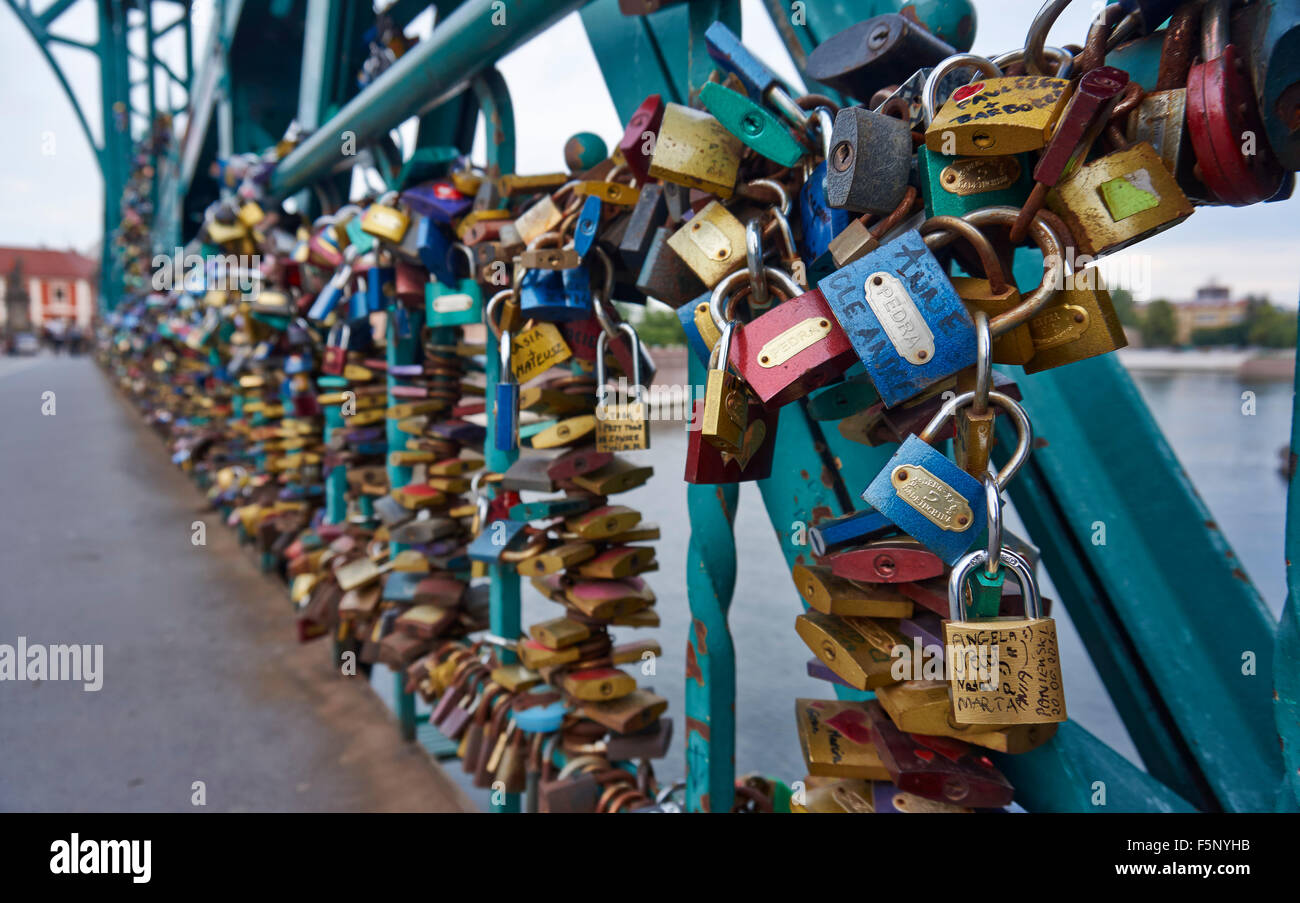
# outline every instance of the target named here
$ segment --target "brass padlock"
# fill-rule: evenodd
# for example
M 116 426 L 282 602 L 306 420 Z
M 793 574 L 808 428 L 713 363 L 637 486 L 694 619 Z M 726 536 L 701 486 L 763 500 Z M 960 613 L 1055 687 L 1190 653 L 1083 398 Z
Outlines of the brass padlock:
M 926 131 L 926 146 L 931 151 L 949 156 L 1009 155 L 1042 149 L 1071 96 L 1071 82 L 1067 79 L 1026 75 L 983 79 L 958 88 L 933 118 Z
M 1047 195 L 1047 206 L 1062 219 L 1072 235 L 1080 253 L 1094 257 L 1117 251 L 1178 224 L 1192 214 L 1193 208 L 1176 181 L 1152 146 L 1144 141 L 1130 147 L 1108 154 L 1082 166 L 1065 176 Z
M 668 238 L 668 245 L 699 278 L 707 288 L 712 288 L 727 275 L 744 264 L 746 259 L 746 226 L 719 202 L 713 200 Z
M 605 355 L 609 334 L 602 330 L 598 340 L 595 366 L 597 407 L 596 446 L 597 452 L 616 452 L 648 449 L 650 445 L 650 425 L 643 393 L 639 336 L 630 323 L 619 323 L 619 329 L 629 336 L 633 361 L 632 383 L 629 388 L 635 400 L 622 400 L 612 406 L 608 402 L 609 388 L 606 384 L 606 372 Z
M 743 146 L 717 119 L 708 113 L 675 103 L 668 103 L 665 107 L 649 168 L 650 177 L 706 191 L 725 199 L 732 195 L 736 183 Z
M 1072 273 L 1073 286 L 1059 292 L 1043 310 L 1027 323 L 1034 348 L 1034 356 L 1025 366 L 1025 372 L 1030 374 L 1080 361 L 1125 347 L 1128 342 L 1109 293 L 1103 286 L 1099 268 L 1094 267 Z
M 969 553 L 953 565 L 948 584 L 950 618 L 943 623 L 947 662 L 951 670 L 950 685 L 955 723 L 998 725 L 1061 722 L 1067 719 L 1055 621 L 1041 616 L 1039 591 L 1030 565 L 1016 552 L 1003 548 L 999 552 L 1000 565 L 1011 569 L 1021 587 L 1026 617 L 965 621 L 962 600 L 966 578 L 991 557 L 985 548 Z

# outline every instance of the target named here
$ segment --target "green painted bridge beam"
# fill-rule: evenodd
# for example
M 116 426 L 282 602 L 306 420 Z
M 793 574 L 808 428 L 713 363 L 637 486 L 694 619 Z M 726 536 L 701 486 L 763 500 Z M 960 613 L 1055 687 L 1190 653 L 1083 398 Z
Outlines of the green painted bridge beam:
M 496 5 L 490 0 L 468 0 L 435 27 L 431 35 L 408 52 L 277 165 L 270 188 L 277 197 L 284 197 L 334 169 L 340 162 L 341 132 L 352 132 L 358 145 L 365 145 L 413 115 L 417 115 L 463 89 L 471 79 L 505 55 L 574 10 L 580 8 L 586 0 L 515 0 L 507 6 Z

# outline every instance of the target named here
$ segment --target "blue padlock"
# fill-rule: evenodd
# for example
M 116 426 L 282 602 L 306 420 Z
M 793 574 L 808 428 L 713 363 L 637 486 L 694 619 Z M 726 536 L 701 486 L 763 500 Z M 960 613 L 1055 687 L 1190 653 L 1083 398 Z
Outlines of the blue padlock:
M 708 367 L 712 349 L 704 340 L 695 319 L 695 311 L 701 304 L 708 305 L 713 292 L 709 291 L 701 295 L 692 301 L 678 308 L 676 312 L 687 339 L 688 346 L 703 366 Z
M 416 186 L 402 192 L 400 199 L 414 211 L 439 223 L 448 224 L 464 214 L 472 206 L 473 200 L 460 192 L 450 182 L 440 181 L 426 185 Z
M 985 526 L 985 506 L 983 485 L 916 435 L 910 435 L 861 496 L 876 510 L 951 565 L 965 553 Z
M 845 331 L 886 406 L 892 407 L 912 397 L 931 385 L 976 363 L 976 339 L 973 321 L 951 282 L 917 230 L 910 230 L 818 282 L 818 286 L 839 323 Z
M 561 699 L 546 705 L 534 706 L 514 712 L 513 717 L 518 729 L 529 734 L 548 734 L 558 731 L 568 710 L 567 704 Z
M 519 288 L 520 308 L 525 318 L 532 318 L 549 322 L 561 322 L 584 319 L 592 315 L 592 306 L 588 270 L 581 266 L 570 270 L 534 269 L 526 271 Z
M 800 192 L 800 208 L 802 216 L 803 233 L 799 242 L 799 248 L 804 258 L 814 260 L 827 253 L 831 241 L 845 229 L 854 217 L 852 213 L 846 210 L 832 207 L 828 204 L 825 191 L 826 162 L 822 161 L 812 172 Z
M 518 448 L 519 438 L 519 387 L 512 365 L 513 333 L 508 330 L 502 330 L 500 342 L 500 375 L 495 387 L 492 422 L 495 448 L 500 451 L 513 451 Z
M 529 535 L 525 532 L 526 522 L 499 519 L 485 524 L 480 534 L 467 545 L 466 551 L 470 560 L 491 563 L 500 563 L 502 553 L 522 548 Z
M 883 469 L 862 494 L 862 498 L 887 519 L 932 551 L 947 564 L 952 565 L 965 553 L 987 525 L 986 487 L 983 482 L 965 471 L 929 444 L 958 409 L 971 403 L 975 397 L 975 392 L 965 392 L 948 400 L 919 434 L 908 436 Z M 1002 392 L 990 391 L 987 400 L 999 407 L 1014 421 L 1018 436 L 1017 445 L 1007 462 L 997 474 L 994 491 L 1000 492 L 1023 464 L 1032 446 L 1032 428 L 1023 407 Z
M 337 267 L 328 282 L 317 295 L 307 314 L 307 319 L 318 322 L 323 321 L 336 307 L 347 291 L 354 273 L 354 263 L 358 252 L 350 248 L 345 252 L 343 262 Z
M 393 266 L 376 266 L 365 270 L 365 291 L 364 296 L 367 313 L 374 313 L 386 310 L 395 299 L 396 295 L 396 272 Z
M 455 284 L 455 275 L 450 259 L 450 250 L 453 244 L 436 222 L 431 218 L 425 217 L 419 220 L 417 228 L 417 254 L 422 265 L 439 281 L 448 285 Z
M 892 522 L 878 511 L 869 508 L 821 522 L 809 528 L 808 534 L 811 548 L 814 555 L 820 557 L 838 549 L 863 543 L 893 529 Z
M 595 195 L 590 195 L 584 203 L 575 225 L 574 240 L 574 249 L 580 258 L 584 258 L 592 246 L 597 235 L 599 228 L 602 210 L 602 199 Z

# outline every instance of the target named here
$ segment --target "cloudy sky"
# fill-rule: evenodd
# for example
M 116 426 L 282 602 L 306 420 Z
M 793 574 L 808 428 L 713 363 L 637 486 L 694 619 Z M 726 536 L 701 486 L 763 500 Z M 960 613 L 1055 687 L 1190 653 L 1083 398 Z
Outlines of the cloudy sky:
M 62 91 L 34 43 L 6 6 L 0 6 L 0 83 L 9 86 L 0 116 L 7 139 L 0 145 L 0 244 L 87 249 L 99 242 L 103 190 L 95 158 Z M 1300 232 L 1300 199 L 1244 208 L 1201 208 L 1185 223 L 1138 246 L 1131 272 L 1150 273 L 1151 297 L 1185 298 L 1207 280 L 1216 279 L 1243 293 L 1268 294 L 1276 303 L 1294 306 L 1300 293 L 1300 262 L 1295 251 Z M 576 13 L 500 63 L 515 104 L 520 172 L 545 172 L 562 168 L 562 143 L 573 132 L 587 129 L 602 135 L 612 145 L 622 132 Z M 1040 4 L 1035 0 L 974 0 L 979 16 L 975 51 L 991 55 L 1022 45 L 1027 24 Z M 744 41 L 796 85 L 799 80 L 758 0 L 743 0 Z M 99 136 L 98 74 L 91 54 L 58 46 L 53 50 L 78 95 L 97 141 Z M 1051 43 L 1082 42 L 1094 7 L 1090 0 L 1076 0 L 1052 30 Z M 58 32 L 79 40 L 94 41 L 95 18 L 92 0 L 81 0 L 58 23 Z M 212 2 L 195 2 L 196 47 L 206 33 Z M 173 4 L 157 3 L 154 14 L 160 27 L 175 16 Z M 427 34 L 428 18 L 416 21 L 414 31 Z M 39 0 L 32 5 L 42 10 L 51 0 Z

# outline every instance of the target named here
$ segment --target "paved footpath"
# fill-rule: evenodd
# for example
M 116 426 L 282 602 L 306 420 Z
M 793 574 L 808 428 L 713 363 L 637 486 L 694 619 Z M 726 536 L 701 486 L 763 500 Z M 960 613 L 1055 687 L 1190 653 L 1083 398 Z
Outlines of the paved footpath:
M 28 359 L 0 357 L 0 644 L 103 644 L 102 690 L 88 693 L 80 683 L 0 681 L 0 811 L 195 811 L 193 782 L 203 781 L 207 811 L 458 811 L 472 808 L 464 793 L 416 746 L 400 742 L 392 716 L 364 683 L 335 675 L 323 643 L 297 644 L 283 584 L 259 572 L 251 555 L 204 505 L 198 489 L 169 462 L 166 448 L 90 359 L 43 356 Z M 191 544 L 192 522 L 206 521 L 206 547 Z M 54 391 L 55 415 L 41 415 L 43 392 Z

